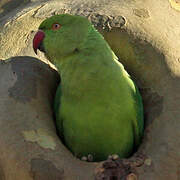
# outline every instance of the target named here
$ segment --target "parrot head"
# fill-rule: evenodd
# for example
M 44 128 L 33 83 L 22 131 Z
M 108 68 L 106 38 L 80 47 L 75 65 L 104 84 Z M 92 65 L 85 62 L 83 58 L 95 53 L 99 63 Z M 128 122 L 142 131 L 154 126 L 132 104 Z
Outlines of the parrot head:
M 78 52 L 81 48 L 83 44 L 87 37 L 88 33 L 92 26 L 88 20 L 84 17 L 80 16 L 76 16 L 67 14 L 62 14 L 60 15 L 56 15 L 49 18 L 45 20 L 41 23 L 39 27 L 39 31 L 35 34 L 33 41 L 33 48 L 36 54 L 37 54 L 37 49 L 45 53 L 45 54 L 51 62 L 55 63 L 54 61 L 57 59 L 61 59 L 62 57 L 66 57 Z

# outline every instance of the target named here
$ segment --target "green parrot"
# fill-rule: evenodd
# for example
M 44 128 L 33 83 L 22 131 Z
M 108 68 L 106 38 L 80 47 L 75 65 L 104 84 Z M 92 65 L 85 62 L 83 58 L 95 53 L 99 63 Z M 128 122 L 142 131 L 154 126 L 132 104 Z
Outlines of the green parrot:
M 34 37 L 33 42 L 33 47 L 36 54 L 38 49 L 44 52 L 46 56 L 57 68 L 61 78 L 61 82 L 56 93 L 54 109 L 55 109 L 57 127 L 60 137 L 69 150 L 78 158 L 86 157 L 91 154 L 94 161 L 101 161 L 107 159 L 109 155 L 116 154 L 121 158 L 129 157 L 137 148 L 141 141 L 144 127 L 142 100 L 138 89 L 108 44 L 103 37 L 85 17 L 66 14 L 62 14 L 53 16 L 43 21 L 39 26 L 39 30 Z

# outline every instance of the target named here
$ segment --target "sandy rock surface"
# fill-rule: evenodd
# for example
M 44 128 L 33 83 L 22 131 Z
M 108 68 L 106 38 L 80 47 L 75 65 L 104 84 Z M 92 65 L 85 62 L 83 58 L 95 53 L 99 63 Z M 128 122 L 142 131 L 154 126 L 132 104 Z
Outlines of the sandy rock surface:
M 3 131 L 0 131 L 0 154 L 0 179 L 5 180 L 27 180 L 31 179 L 38 180 L 44 179 L 45 180 L 63 179 L 74 180 L 94 179 L 99 180 L 105 179 L 109 180 L 113 179 L 166 180 L 172 179 L 175 180 L 180 178 L 180 155 L 179 151 L 180 147 L 180 113 L 179 109 L 180 105 L 180 53 L 179 49 L 180 45 L 180 21 L 179 0 L 149 0 L 145 1 L 131 0 L 98 0 L 92 1 L 88 0 L 36 1 L 23 1 L 20 6 L 19 1 L 9 0 L 4 0 L 0 2 L 0 59 L 5 59 L 15 56 L 33 56 L 30 58 L 24 57 L 6 61 L 2 61 L 0 65 L 0 82 L 1 86 L 0 91 L 0 127 Z M 54 125 L 51 105 L 53 96 L 58 80 L 57 74 L 52 70 L 48 70 L 49 78 L 46 77 L 46 70 L 49 66 L 32 58 L 37 57 L 32 50 L 32 39 L 40 23 L 47 17 L 61 13 L 77 14 L 85 16 L 93 23 L 104 36 L 114 51 L 138 85 L 141 91 L 143 98 L 145 110 L 145 119 L 146 127 L 143 142 L 138 151 L 134 156 L 127 160 L 110 160 L 100 163 L 85 163 L 78 160 L 71 155 L 61 143 L 56 134 Z M 38 58 L 48 63 L 42 54 L 38 52 Z M 24 67 L 26 75 L 22 76 Z M 33 70 L 39 67 L 41 70 Z

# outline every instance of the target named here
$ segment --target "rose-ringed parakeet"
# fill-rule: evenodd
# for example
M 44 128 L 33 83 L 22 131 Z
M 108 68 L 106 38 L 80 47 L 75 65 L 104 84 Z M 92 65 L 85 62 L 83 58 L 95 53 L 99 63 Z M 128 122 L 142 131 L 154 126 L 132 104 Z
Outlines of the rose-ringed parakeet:
M 75 156 L 80 158 L 84 156 L 92 155 L 95 161 L 105 160 L 110 154 L 118 154 L 120 158 L 124 158 L 130 156 L 140 143 L 143 132 L 143 111 L 142 100 L 138 90 L 135 84 L 130 77 L 103 37 L 85 17 L 65 14 L 53 16 L 42 22 L 33 40 L 33 48 L 37 54 L 37 48 L 44 52 L 46 56 L 57 68 L 61 78 L 61 82 L 56 93 L 54 109 L 55 109 L 57 127 L 60 135 L 65 144 L 68 148 Z

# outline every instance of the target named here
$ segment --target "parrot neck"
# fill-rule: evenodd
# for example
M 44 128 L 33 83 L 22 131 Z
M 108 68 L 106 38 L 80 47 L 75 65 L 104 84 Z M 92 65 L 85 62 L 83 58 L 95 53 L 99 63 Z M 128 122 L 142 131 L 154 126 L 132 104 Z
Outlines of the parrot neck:
M 84 41 L 84 42 L 79 45 L 78 46 L 75 50 L 75 51 L 68 55 L 59 59 L 54 59 L 54 63 L 62 77 L 64 71 L 68 72 L 69 70 L 70 69 L 77 67 L 75 68 L 85 68 L 84 66 L 88 66 L 87 68 L 89 69 L 93 68 L 94 69 L 99 68 L 106 64 L 106 65 L 109 64 L 110 65 L 118 61 L 118 59 L 107 43 L 104 39 L 102 35 L 93 27 L 91 26 L 88 33 L 87 37 Z
M 74 96 L 79 97 L 83 93 L 88 91 L 93 87 L 102 86 L 103 83 L 106 82 L 110 74 L 115 73 L 111 71 L 117 71 L 117 62 L 118 64 L 117 58 L 106 42 L 100 34 L 94 29 L 91 30 L 86 40 L 81 44 L 76 52 L 69 55 L 60 60 L 55 60 L 55 65 L 60 73 L 61 79 L 61 83 L 62 91 L 69 96 Z

